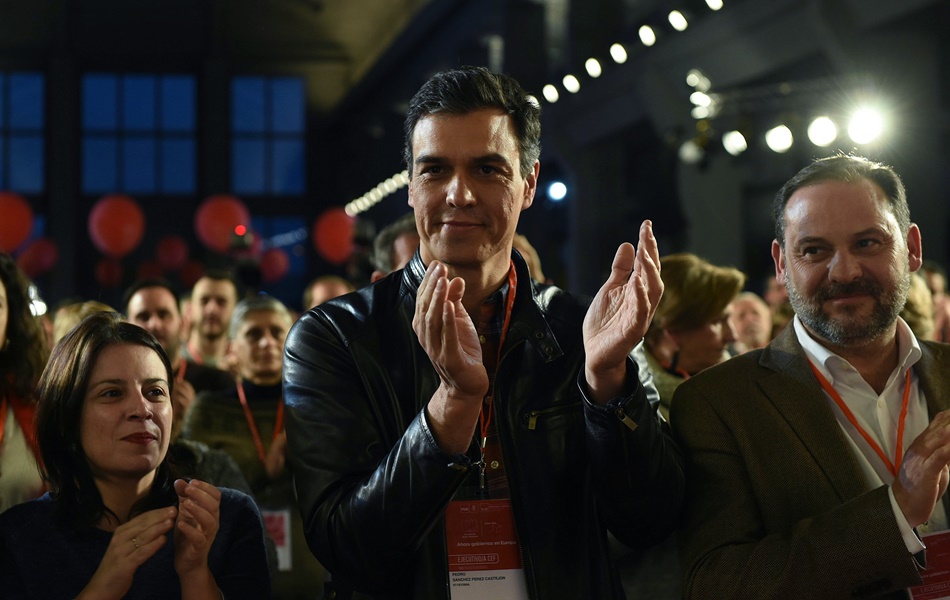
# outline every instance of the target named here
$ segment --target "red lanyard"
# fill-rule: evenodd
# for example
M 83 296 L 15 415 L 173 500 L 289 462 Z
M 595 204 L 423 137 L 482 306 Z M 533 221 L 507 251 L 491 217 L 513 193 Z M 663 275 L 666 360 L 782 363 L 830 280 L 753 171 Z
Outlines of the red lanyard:
M 180 381 L 184 380 L 187 368 L 187 360 L 181 357 L 176 379 Z
M 513 261 L 509 267 L 508 278 L 509 290 L 506 305 L 506 310 L 503 327 L 498 346 L 498 357 L 495 368 L 497 373 L 498 366 L 500 363 L 502 350 L 507 331 L 509 327 L 516 294 L 517 277 Z M 481 441 L 481 445 L 483 453 L 486 445 L 489 428 L 492 417 L 492 410 L 494 389 L 482 407 L 479 417 Z M 485 406 L 487 403 L 487 412 Z
M 262 463 L 266 463 L 266 456 L 261 438 L 252 413 L 249 407 L 245 394 L 242 381 L 238 379 L 237 386 L 237 392 L 244 411 L 248 426 L 251 432 L 254 443 L 259 457 Z M 284 409 L 282 396 L 278 401 L 277 414 L 274 430 L 272 438 L 272 442 L 277 439 L 283 427 Z
M 903 439 L 909 404 L 909 398 L 911 386 L 911 368 L 906 369 L 905 390 L 903 396 L 901 410 L 898 423 L 895 457 L 893 462 L 888 458 L 880 446 L 857 421 L 856 417 L 844 402 L 839 394 L 809 359 L 810 367 L 824 390 L 828 393 L 850 422 L 873 450 L 878 454 L 892 476 L 897 477 L 897 470 L 900 466 L 903 454 Z
M 1 445 L 4 436 L 6 419 L 7 419 L 8 404 L 6 396 L 3 396 L 0 400 L 0 443 Z
M 197 364 L 201 365 L 204 362 L 200 352 L 194 345 L 190 340 L 187 345 L 189 352 L 192 356 L 192 360 Z

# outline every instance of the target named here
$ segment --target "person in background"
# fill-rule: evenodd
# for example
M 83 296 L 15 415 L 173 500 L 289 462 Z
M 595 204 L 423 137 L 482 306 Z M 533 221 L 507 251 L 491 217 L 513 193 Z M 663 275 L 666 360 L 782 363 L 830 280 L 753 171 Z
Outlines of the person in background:
M 950 567 L 945 553 L 928 551 L 924 563 L 923 547 L 947 547 L 946 497 L 950 446 L 950 346 L 919 340 L 899 315 L 907 297 L 911 274 L 921 266 L 921 231 L 912 221 L 903 182 L 892 168 L 860 157 L 837 155 L 812 162 L 783 185 L 773 204 L 775 227 L 772 255 L 778 280 L 785 285 L 796 316 L 790 325 L 764 349 L 748 352 L 690 378 L 677 389 L 672 408 L 671 426 L 687 456 L 689 490 L 680 530 L 686 599 L 739 598 L 908 598 L 908 588 L 919 584 L 931 573 L 946 573 Z M 934 539 L 918 536 L 945 532 Z
M 228 370 L 227 353 L 229 344 L 228 331 L 231 316 L 239 296 L 237 285 L 233 277 L 229 273 L 222 271 L 208 271 L 193 286 L 189 304 L 191 311 L 190 317 L 191 333 L 183 349 L 183 357 L 198 364 Z
M 166 456 L 171 436 L 173 372 L 161 345 L 145 330 L 124 321 L 120 314 L 99 312 L 88 316 L 56 346 L 38 385 L 37 432 L 50 493 L 0 514 L 0 575 L 4 598 L 27 599 L 68 598 L 84 599 L 159 598 L 194 600 L 258 599 L 271 597 L 262 520 L 252 500 L 245 494 L 196 480 L 178 479 Z
M 43 494 L 44 486 L 38 467 L 39 454 L 33 421 L 35 410 L 34 387 L 45 365 L 48 354 L 46 335 L 30 308 L 29 281 L 10 255 L 0 251 L 0 511 Z
M 372 261 L 374 268 L 371 278 L 372 282 L 378 281 L 390 273 L 403 268 L 409 261 L 415 253 L 419 245 L 420 240 L 413 213 L 409 212 L 380 230 L 374 239 Z
M 730 321 L 736 333 L 735 350 L 734 354 L 764 347 L 772 340 L 772 315 L 769 307 L 763 299 L 753 292 L 746 291 L 739 294 L 734 301 L 730 309 Z
M 285 346 L 284 381 L 290 461 L 310 547 L 332 573 L 334 586 L 344 593 L 355 591 L 377 598 L 447 598 L 463 592 L 477 598 L 622 598 L 618 573 L 607 555 L 608 530 L 630 546 L 647 547 L 668 535 L 678 517 L 684 485 L 679 454 L 649 399 L 656 396 L 638 348 L 662 292 L 656 241 L 648 220 L 640 225 L 638 246 L 622 243 L 613 258 L 611 275 L 593 301 L 532 281 L 522 256 L 511 248 L 520 214 L 533 203 L 540 169 L 540 107 L 514 79 L 481 68 L 467 67 L 434 75 L 412 99 L 406 121 L 405 159 L 410 172 L 409 195 L 421 240 L 420 249 L 404 269 L 354 293 L 329 301 L 303 315 L 295 324 Z
M 934 311 L 932 295 L 925 278 L 918 271 L 911 274 L 910 283 L 905 304 L 899 315 L 905 321 L 919 340 L 935 341 Z
M 112 307 L 104 303 L 93 300 L 88 301 L 76 301 L 63 305 L 56 310 L 53 323 L 53 344 L 58 343 L 71 329 L 77 325 L 87 316 L 96 312 L 116 312 Z
M 692 253 L 675 253 L 661 258 L 661 275 L 664 285 L 664 291 L 646 339 L 647 357 L 660 397 L 659 412 L 667 419 L 675 390 L 684 381 L 699 372 L 729 358 L 729 346 L 738 338 L 730 319 L 730 308 L 745 283 L 745 275 L 735 268 L 715 266 Z
M 324 575 L 322 567 L 308 550 L 300 512 L 293 509 L 295 500 L 291 473 L 286 464 L 286 435 L 283 428 L 284 410 L 281 382 L 284 341 L 293 321 L 289 310 L 275 298 L 261 295 L 242 300 L 235 309 L 231 320 L 230 339 L 239 375 L 228 390 L 199 394 L 187 419 L 184 436 L 225 452 L 233 457 L 249 482 L 267 525 L 268 532 L 276 545 L 278 571 L 274 576 L 274 595 L 282 600 L 321 598 Z
M 935 261 L 924 260 L 922 270 L 932 297 L 934 324 L 934 340 L 942 342 L 950 342 L 950 297 L 947 293 L 947 279 L 945 269 Z
M 354 291 L 354 286 L 344 278 L 334 275 L 323 275 L 311 281 L 305 289 L 303 297 L 303 305 L 304 312 L 328 300 L 348 293 Z
M 553 282 L 545 276 L 541 264 L 540 257 L 537 251 L 524 235 L 517 233 L 513 239 L 513 247 L 520 252 L 527 264 L 532 277 L 535 281 L 545 284 L 552 284 Z

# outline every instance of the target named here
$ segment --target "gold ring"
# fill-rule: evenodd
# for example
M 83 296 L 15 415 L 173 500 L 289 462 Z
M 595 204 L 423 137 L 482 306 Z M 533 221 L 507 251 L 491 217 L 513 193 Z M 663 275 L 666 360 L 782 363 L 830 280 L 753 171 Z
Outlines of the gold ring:
M 137 550 L 140 546 L 140 545 L 138 541 L 134 536 L 131 540 Z

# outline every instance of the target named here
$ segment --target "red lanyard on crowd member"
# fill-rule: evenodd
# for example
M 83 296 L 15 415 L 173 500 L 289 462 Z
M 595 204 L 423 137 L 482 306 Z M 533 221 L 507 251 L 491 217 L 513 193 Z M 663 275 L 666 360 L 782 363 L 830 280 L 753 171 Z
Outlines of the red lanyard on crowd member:
M 506 309 L 503 327 L 498 346 L 498 356 L 495 368 L 496 377 L 501 358 L 502 350 L 507 331 L 509 327 L 516 294 L 517 278 L 515 267 L 513 261 L 509 267 L 508 278 L 509 289 L 507 297 Z M 482 459 L 484 462 L 484 453 L 490 425 L 492 418 L 492 409 L 494 393 L 494 378 L 492 381 L 492 392 L 486 399 L 481 409 L 479 417 L 481 441 Z
M 181 358 L 176 378 L 179 382 L 184 380 L 187 368 L 187 359 Z
M 0 401 L 0 444 L 2 444 L 3 439 L 5 431 L 5 427 L 7 416 L 7 412 L 8 405 L 6 396 L 4 395 Z
M 266 463 L 266 456 L 260 434 L 251 411 L 248 404 L 244 390 L 242 381 L 238 378 L 237 385 L 237 391 L 256 449 L 258 455 L 262 463 Z M 281 396 L 278 401 L 277 415 L 272 439 L 272 443 L 276 440 L 283 428 L 284 410 L 283 400 Z
M 857 419 L 838 393 L 812 362 L 809 359 L 809 365 L 822 387 L 831 397 L 858 432 L 882 460 L 890 473 L 895 477 L 902 461 L 903 451 L 903 439 L 909 404 L 909 397 L 911 386 L 911 368 L 906 369 L 905 390 L 903 396 L 901 410 L 898 423 L 895 457 L 893 462 L 888 458 L 880 446 L 857 421 Z
M 200 352 L 194 345 L 190 340 L 187 344 L 188 349 L 194 362 L 199 365 L 204 364 L 204 362 Z

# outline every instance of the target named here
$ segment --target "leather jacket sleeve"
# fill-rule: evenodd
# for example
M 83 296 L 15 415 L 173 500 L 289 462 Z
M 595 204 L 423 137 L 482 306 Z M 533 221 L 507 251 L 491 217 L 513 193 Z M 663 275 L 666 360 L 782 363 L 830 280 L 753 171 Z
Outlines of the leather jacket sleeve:
M 368 588 L 380 588 L 402 575 L 427 532 L 438 522 L 451 498 L 471 468 L 471 459 L 463 455 L 450 456 L 439 450 L 422 413 L 393 418 L 394 407 L 369 397 L 364 382 L 388 380 L 365 372 L 366 364 L 358 370 L 333 324 L 321 311 L 312 311 L 299 320 L 285 342 L 284 392 L 290 461 L 308 542 L 317 559 L 339 580 L 358 581 Z M 400 428 L 401 419 L 411 419 Z
M 595 493 L 607 527 L 619 540 L 632 547 L 646 548 L 664 539 L 674 529 L 684 501 L 685 481 L 682 456 L 672 438 L 669 427 L 656 410 L 659 397 L 653 385 L 649 369 L 645 364 L 641 341 L 627 361 L 628 389 L 634 390 L 629 395 L 612 399 L 606 406 L 598 406 L 589 400 L 582 369 L 578 375 L 578 385 L 584 398 L 588 451 Z

